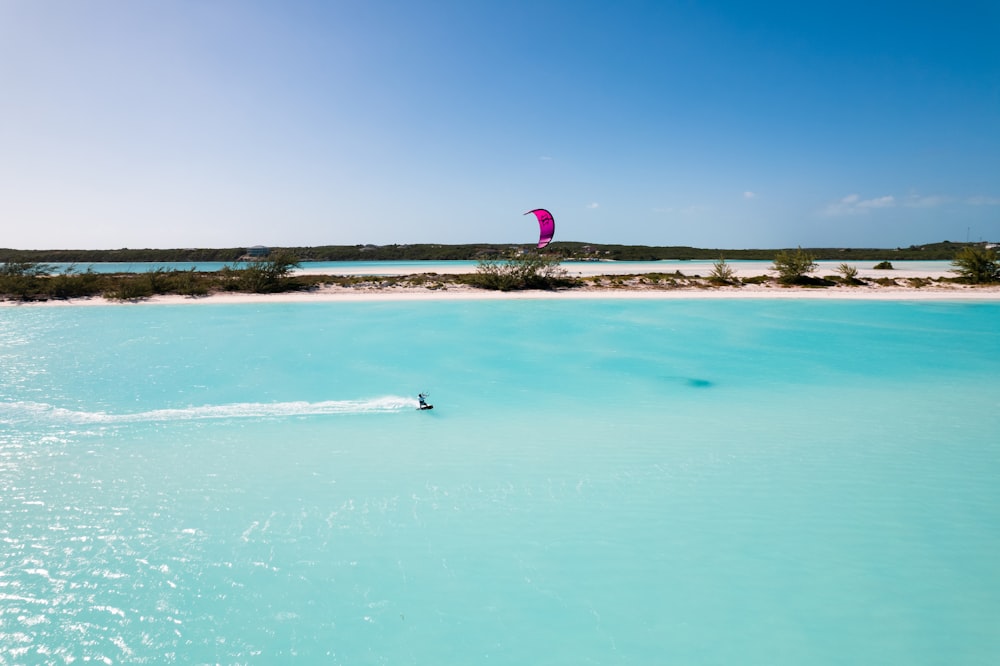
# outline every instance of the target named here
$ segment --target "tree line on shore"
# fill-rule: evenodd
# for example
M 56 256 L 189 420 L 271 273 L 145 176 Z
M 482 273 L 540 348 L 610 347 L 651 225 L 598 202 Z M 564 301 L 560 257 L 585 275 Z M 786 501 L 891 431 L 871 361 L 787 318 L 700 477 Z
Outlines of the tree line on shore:
M 98 273 L 89 268 L 82 271 L 72 268 L 58 273 L 48 264 L 20 259 L 0 263 L 0 296 L 20 300 L 45 300 L 49 298 L 62 299 L 101 296 L 115 300 L 138 300 L 156 295 L 173 294 L 195 297 L 221 291 L 268 293 L 308 287 L 308 279 L 292 282 L 291 271 L 300 264 L 294 256 L 286 252 L 278 252 L 265 260 L 228 265 L 219 271 L 171 270 L 160 268 L 142 273 Z
M 286 252 L 304 262 L 319 261 L 430 261 L 471 260 L 504 256 L 511 250 L 525 251 L 532 247 L 527 245 L 495 244 L 446 245 L 442 244 L 393 244 L 389 245 L 363 245 L 272 248 L 271 252 Z M 96 250 L 21 250 L 0 248 L 0 263 L 15 261 L 86 264 L 91 263 L 174 262 L 237 262 L 247 258 L 249 248 L 143 249 L 128 248 Z M 564 260 L 601 260 L 634 261 L 679 260 L 713 260 L 721 255 L 733 260 L 772 261 L 778 253 L 793 248 L 761 249 L 711 249 L 677 246 L 619 245 L 561 241 L 550 244 L 544 254 Z M 912 246 L 905 248 L 805 248 L 818 260 L 857 261 L 950 260 L 964 247 L 982 244 L 944 242 Z
M 47 264 L 19 259 L 0 262 L 0 298 L 24 301 L 102 296 L 114 300 L 139 300 L 156 295 L 171 294 L 195 297 L 217 292 L 269 293 L 308 290 L 324 284 L 358 285 L 385 287 L 396 285 L 444 288 L 449 284 L 461 284 L 488 290 L 569 289 L 589 285 L 601 285 L 605 275 L 594 278 L 573 278 L 562 268 L 560 255 L 552 253 L 512 251 L 479 259 L 474 273 L 442 276 L 430 272 L 392 278 L 350 277 L 293 274 L 293 269 L 301 265 L 298 257 L 286 250 L 279 250 L 260 260 L 233 263 L 218 271 L 174 270 L 160 269 L 139 273 L 97 273 L 90 269 L 56 272 Z M 839 265 L 836 276 L 829 278 L 814 277 L 816 256 L 809 250 L 798 249 L 777 251 L 771 269 L 776 277 L 739 278 L 724 256 L 717 257 L 708 277 L 686 276 L 677 270 L 674 274 L 650 273 L 638 277 L 641 284 L 672 288 L 684 286 L 738 286 L 770 280 L 789 286 L 827 287 L 836 285 L 859 286 L 865 283 L 854 266 L 845 262 Z M 980 245 L 963 246 L 951 261 L 957 277 L 944 279 L 971 284 L 990 284 L 1000 282 L 1000 260 L 995 249 Z M 609 279 L 610 286 L 623 286 L 623 276 L 615 276 Z M 892 277 L 875 279 L 876 284 L 897 284 Z M 918 278 L 910 286 L 924 286 L 929 281 Z M 892 270 L 891 262 L 883 261 L 877 268 Z

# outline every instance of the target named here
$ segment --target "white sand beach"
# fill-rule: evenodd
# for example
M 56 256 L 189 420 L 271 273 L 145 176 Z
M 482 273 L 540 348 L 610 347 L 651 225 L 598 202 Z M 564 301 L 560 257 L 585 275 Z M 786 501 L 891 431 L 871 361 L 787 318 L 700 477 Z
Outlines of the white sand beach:
M 199 297 L 160 295 L 136 301 L 118 301 L 97 297 L 36 302 L 0 301 L 0 307 L 129 306 L 139 304 L 170 304 L 174 305 L 367 302 L 458 300 L 622 299 L 626 300 L 681 299 L 774 299 L 960 301 L 1000 301 L 1000 285 L 986 287 L 948 284 L 948 286 L 894 287 L 871 286 L 806 288 L 771 285 L 746 285 L 738 287 L 689 287 L 665 289 L 652 287 L 583 288 L 551 291 L 534 290 L 499 292 L 452 285 L 435 289 L 420 287 L 354 287 L 326 286 L 304 292 L 289 292 L 273 294 L 220 293 Z
M 428 282 L 428 286 L 381 284 L 378 278 L 352 286 L 324 285 L 307 291 L 264 294 L 221 292 L 199 297 L 159 295 L 135 301 L 116 301 L 99 297 L 27 302 L 0 300 L 0 307 L 125 306 L 140 304 L 243 304 L 383 301 L 458 300 L 616 299 L 821 299 L 983 301 L 1000 300 L 1000 285 L 976 286 L 945 282 L 913 286 L 905 283 L 912 279 L 937 279 L 955 276 L 951 271 L 913 268 L 885 270 L 858 267 L 858 277 L 868 280 L 892 278 L 904 284 L 884 286 L 872 282 L 857 286 L 807 287 L 787 287 L 773 283 L 718 287 L 701 284 L 670 286 L 652 284 L 638 276 L 654 273 L 707 277 L 711 272 L 714 262 L 581 262 L 565 265 L 570 276 L 583 278 L 637 276 L 631 279 L 620 279 L 611 284 L 550 291 L 534 290 L 503 292 L 483 290 L 463 285 Z M 453 275 L 470 272 L 468 267 L 428 262 L 425 271 L 415 271 L 413 266 L 387 265 L 380 276 L 391 277 L 419 274 Z M 772 274 L 766 262 L 732 263 L 735 276 L 743 279 Z M 300 269 L 294 272 L 301 274 L 347 276 L 371 275 L 371 267 L 346 267 L 336 269 Z M 834 263 L 820 263 L 815 277 L 831 277 L 837 275 Z

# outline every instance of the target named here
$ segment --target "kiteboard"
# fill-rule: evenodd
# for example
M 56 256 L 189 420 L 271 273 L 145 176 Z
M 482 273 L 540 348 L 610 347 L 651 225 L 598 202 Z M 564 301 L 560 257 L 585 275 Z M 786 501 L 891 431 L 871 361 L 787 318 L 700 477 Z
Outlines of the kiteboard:
M 418 407 L 418 410 L 421 411 L 426 410 L 430 410 L 434 408 L 433 405 L 427 404 L 422 406 Z

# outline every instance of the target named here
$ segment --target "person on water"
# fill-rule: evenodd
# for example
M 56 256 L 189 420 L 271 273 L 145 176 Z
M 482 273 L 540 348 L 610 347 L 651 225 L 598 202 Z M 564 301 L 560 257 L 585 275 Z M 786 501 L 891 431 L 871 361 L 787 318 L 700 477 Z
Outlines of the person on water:
M 427 395 L 422 393 L 418 393 L 419 408 L 424 409 L 428 407 L 426 400 Z

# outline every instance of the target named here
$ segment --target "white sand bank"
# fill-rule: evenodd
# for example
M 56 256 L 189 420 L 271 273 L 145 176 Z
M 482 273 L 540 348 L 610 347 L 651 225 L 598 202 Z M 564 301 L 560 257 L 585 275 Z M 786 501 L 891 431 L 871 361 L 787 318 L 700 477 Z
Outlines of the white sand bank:
M 972 286 L 946 282 L 921 287 L 876 285 L 821 287 L 785 287 L 772 283 L 730 287 L 688 286 L 668 288 L 664 285 L 646 284 L 637 278 L 616 286 L 592 286 L 556 291 L 491 292 L 462 285 L 437 284 L 436 288 L 405 285 L 378 286 L 374 275 L 371 283 L 351 286 L 325 285 L 309 291 L 272 294 L 218 293 L 203 297 L 156 296 L 138 301 L 110 301 L 100 297 L 38 302 L 0 301 L 0 307 L 94 306 L 102 305 L 123 306 L 135 304 L 233 304 L 446 300 L 620 299 L 736 299 L 740 298 L 775 299 L 801 298 L 816 299 L 1000 301 L 1000 285 Z M 711 274 L 714 262 L 573 262 L 563 265 L 570 277 L 620 276 L 656 273 L 706 277 Z M 936 279 L 954 277 L 954 273 L 931 263 L 931 267 L 914 262 L 912 266 L 893 270 L 877 270 L 856 264 L 858 276 L 865 279 L 890 278 L 902 281 L 912 278 Z M 420 266 L 387 264 L 379 269 L 379 276 L 390 277 L 432 273 L 450 275 L 474 272 L 467 264 L 428 262 Z M 771 262 L 736 262 L 729 265 L 740 279 L 774 275 Z M 372 276 L 372 266 L 346 266 L 333 268 L 299 269 L 296 273 L 338 276 Z M 835 262 L 819 262 L 815 277 L 831 277 L 838 275 Z
M 767 285 L 747 285 L 739 287 L 689 287 L 669 289 L 624 287 L 618 288 L 587 288 L 553 291 L 492 292 L 460 286 L 432 289 L 420 287 L 352 287 L 326 286 L 312 291 L 270 294 L 220 293 L 204 297 L 156 296 L 136 302 L 109 301 L 101 297 L 23 303 L 16 301 L 0 301 L 0 307 L 127 306 L 137 304 L 237 304 L 371 302 L 449 300 L 621 299 L 629 300 L 676 299 L 833 299 L 939 301 L 1000 301 L 1000 286 L 978 287 L 950 284 L 919 288 L 875 286 L 808 288 Z

